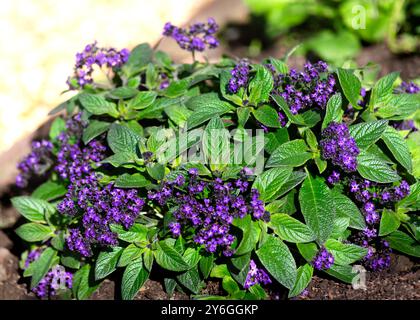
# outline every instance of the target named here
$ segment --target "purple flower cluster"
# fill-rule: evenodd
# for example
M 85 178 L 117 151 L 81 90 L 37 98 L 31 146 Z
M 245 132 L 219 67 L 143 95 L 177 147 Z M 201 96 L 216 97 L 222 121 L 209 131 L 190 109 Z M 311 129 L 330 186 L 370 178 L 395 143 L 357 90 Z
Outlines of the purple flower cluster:
M 395 90 L 396 93 L 404 93 L 415 94 L 420 92 L 420 87 L 413 82 L 402 82 L 399 87 L 398 86 Z
M 390 266 L 392 249 L 390 248 L 389 243 L 385 240 L 381 240 L 376 244 L 376 248 L 371 247 L 373 246 L 368 247 L 368 254 L 364 257 L 363 262 L 366 267 L 374 271 L 379 271 L 387 269 Z
M 357 240 L 363 247 L 368 248 L 368 253 L 363 261 L 366 266 L 372 270 L 376 271 L 381 270 L 389 266 L 390 259 L 389 255 L 391 251 L 387 242 L 380 239 L 378 235 L 378 230 L 381 217 L 380 212 L 385 207 L 391 207 L 393 203 L 401 200 L 410 193 L 410 186 L 406 181 L 402 181 L 398 186 L 392 187 L 384 186 L 368 180 L 362 180 L 358 178 L 354 178 L 349 181 L 349 191 L 357 202 L 362 206 L 361 210 L 364 216 L 367 227 L 357 236 Z
M 328 66 L 324 61 L 320 61 L 314 64 L 306 63 L 302 72 L 292 69 L 290 71 L 287 75 L 277 73 L 274 67 L 270 64 L 266 65 L 272 74 L 274 82 L 274 86 L 273 93 L 281 95 L 289 105 L 291 113 L 295 115 L 301 111 L 311 107 L 317 107 L 324 109 L 328 100 L 335 92 L 335 86 L 336 82 L 334 77 L 332 74 L 328 74 Z
M 93 82 L 92 74 L 94 70 L 94 66 L 102 67 L 105 66 L 109 68 L 116 68 L 120 67 L 128 60 L 129 54 L 129 49 L 123 49 L 119 51 L 114 48 L 98 48 L 96 40 L 94 43 L 86 45 L 86 46 L 82 52 L 76 54 L 76 62 L 73 76 L 68 78 L 67 83 L 70 89 L 76 89 L 79 87 L 83 88 L 84 86 Z
M 334 170 L 333 170 L 331 174 L 327 179 L 328 183 L 332 185 L 337 184 L 340 180 L 340 173 Z
M 346 172 L 354 172 L 357 168 L 357 157 L 360 151 L 354 139 L 350 135 L 348 127 L 345 123 L 340 123 L 332 122 L 322 131 L 321 135 L 323 139 L 320 142 L 322 153 L 322 157 L 325 159 L 330 159 L 334 165 L 339 167 Z
M 314 268 L 318 270 L 326 270 L 330 268 L 334 263 L 334 258 L 332 254 L 328 252 L 326 248 L 322 246 L 316 255 L 313 259 L 311 263 Z
M 52 154 L 53 145 L 50 141 L 44 140 L 32 142 L 32 149 L 30 153 L 19 163 L 17 167 L 20 172 L 19 173 L 16 178 L 16 184 L 19 188 L 23 188 L 27 186 L 29 179 L 33 176 L 41 176 L 47 172 L 51 167 L 53 163 L 53 152 Z
M 69 228 L 69 235 L 66 240 L 67 245 L 70 250 L 79 252 L 82 256 L 92 256 L 92 245 L 109 246 L 117 244 L 117 235 L 110 230 L 109 224 L 118 224 L 123 226 L 127 229 L 131 227 L 142 209 L 144 201 L 137 196 L 137 191 L 133 189 L 123 189 L 115 188 L 112 183 L 104 187 L 100 186 L 97 175 L 94 170 L 94 166 L 99 166 L 99 162 L 105 158 L 106 147 L 99 140 L 94 140 L 84 147 L 81 141 L 81 134 L 84 125 L 78 114 L 66 123 L 67 130 L 58 135 L 61 145 L 57 155 L 57 163 L 55 170 L 61 178 L 70 181 L 65 198 L 57 206 L 57 210 L 62 214 L 80 218 L 79 224 L 75 227 Z
M 24 267 L 25 269 L 28 268 L 31 263 L 37 260 L 40 256 L 43 250 L 42 248 L 37 248 L 33 250 L 32 250 L 28 253 L 27 257 L 24 263 Z
M 247 86 L 249 78 L 249 74 L 251 69 L 248 60 L 244 59 L 241 59 L 237 65 L 231 70 L 231 77 L 227 85 L 227 89 L 229 93 L 236 94 L 241 89 L 239 88 L 244 88 Z
M 215 20 L 213 18 L 209 18 L 205 24 L 201 22 L 190 25 L 189 28 L 181 28 L 175 26 L 169 22 L 166 23 L 164 27 L 163 34 L 165 36 L 172 37 L 176 41 L 180 48 L 193 52 L 197 51 L 201 52 L 205 50 L 207 45 L 208 49 L 213 49 L 219 46 L 219 42 L 214 35 L 217 31 L 219 27 Z
M 73 216 L 76 215 L 81 215 L 81 221 L 77 228 L 69 228 L 69 235 L 66 240 L 67 245 L 70 250 L 79 252 L 83 256 L 92 256 L 92 245 L 98 245 L 103 247 L 110 246 L 114 246 L 118 244 L 117 235 L 109 229 L 111 224 L 120 224 L 127 230 L 134 224 L 135 220 L 139 215 L 144 205 L 144 200 L 138 197 L 136 189 L 119 189 L 110 184 L 102 189 L 99 185 L 95 176 L 91 175 L 88 177 L 84 178 L 69 186 L 69 191 L 65 198 L 57 207 L 61 213 Z
M 251 258 L 250 263 L 249 270 L 246 277 L 244 285 L 244 288 L 247 289 L 257 284 L 262 284 L 266 285 L 271 283 L 271 280 L 267 273 L 262 269 L 258 268 L 255 262 Z
M 249 213 L 256 219 L 269 220 L 269 213 L 265 210 L 263 202 L 259 198 L 259 192 L 255 189 L 250 189 L 250 183 L 246 180 L 246 176 L 243 172 L 240 178 L 232 182 L 225 182 L 219 178 L 209 181 L 200 180 L 198 176 L 198 170 L 194 168 L 188 171 L 187 179 L 182 174 L 172 181 L 164 181 L 158 191 L 150 191 L 148 195 L 149 200 L 156 201 L 160 206 L 165 205 L 176 208 L 173 212 L 174 221 L 168 225 L 174 237 L 188 233 L 188 230 L 193 230 L 192 240 L 199 245 L 204 245 L 208 252 L 215 252 L 220 248 L 225 256 L 231 256 L 233 252 L 231 246 L 235 238 L 230 232 L 234 218 L 243 218 Z
M 47 274 L 32 291 L 40 298 L 44 298 L 53 296 L 57 294 L 59 290 L 72 289 L 72 284 L 73 274 L 65 271 L 64 267 L 60 265 L 55 265 Z

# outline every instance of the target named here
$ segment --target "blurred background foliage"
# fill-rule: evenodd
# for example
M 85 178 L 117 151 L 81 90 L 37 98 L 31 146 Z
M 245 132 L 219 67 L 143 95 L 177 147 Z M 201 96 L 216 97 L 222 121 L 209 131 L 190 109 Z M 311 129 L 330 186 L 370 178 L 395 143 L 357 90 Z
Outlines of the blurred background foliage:
M 420 19 L 420 1 L 414 0 L 309 0 L 244 0 L 250 11 L 250 24 L 254 26 L 256 37 L 249 40 L 250 54 L 256 54 L 280 39 L 284 43 L 294 44 L 302 43 L 297 52 L 303 55 L 314 54 L 332 64 L 340 65 L 345 61 L 356 57 L 363 46 L 375 43 L 386 42 L 390 50 L 396 54 L 406 54 L 414 52 L 419 49 Z

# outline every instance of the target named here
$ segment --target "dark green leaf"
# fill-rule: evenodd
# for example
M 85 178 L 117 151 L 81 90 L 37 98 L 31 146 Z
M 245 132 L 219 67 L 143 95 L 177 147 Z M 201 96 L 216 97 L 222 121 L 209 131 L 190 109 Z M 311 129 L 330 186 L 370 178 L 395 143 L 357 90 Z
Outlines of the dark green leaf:
M 296 281 L 293 287 L 289 292 L 288 297 L 293 297 L 299 295 L 309 284 L 312 278 L 313 272 L 313 268 L 310 264 L 306 264 L 302 266 L 300 266 L 297 270 L 297 274 Z
M 189 270 L 176 276 L 178 282 L 193 293 L 198 294 L 200 290 L 202 282 L 197 268 L 193 268 Z
M 311 159 L 312 155 L 308 152 L 308 148 L 304 140 L 300 139 L 296 139 L 298 140 L 293 140 L 280 145 L 277 149 L 273 151 L 270 157 L 267 162 L 267 167 L 288 166 L 296 167 L 304 164 L 307 160 Z
M 11 199 L 12 204 L 20 214 L 21 214 L 27 219 L 34 222 L 45 222 L 45 215 L 52 214 L 56 209 L 49 203 L 47 201 L 28 196 L 19 196 Z
M 269 236 L 263 245 L 256 251 L 257 255 L 261 262 L 267 270 L 276 280 L 287 288 L 292 289 L 296 281 L 297 274 L 296 265 L 295 261 L 288 247 L 279 239 L 273 236 Z
M 174 248 L 169 246 L 165 241 L 160 241 L 156 250 L 155 255 L 156 261 L 162 268 L 173 271 L 187 271 L 190 267 L 179 252 L 177 252 Z
M 66 194 L 67 193 L 67 189 L 64 185 L 50 181 L 47 181 L 36 188 L 32 194 L 32 197 L 35 198 L 47 201 L 50 201 L 60 197 Z
M 144 187 L 150 185 L 151 182 L 144 177 L 144 176 L 139 173 L 132 174 L 124 173 L 124 174 L 118 177 L 115 182 L 115 186 L 121 188 L 139 188 Z
M 104 278 L 116 270 L 117 264 L 118 261 L 121 254 L 122 254 L 123 248 L 116 246 L 118 247 L 113 247 L 108 251 L 102 251 L 99 255 L 96 262 L 95 269 L 95 279 L 98 280 Z
M 101 121 L 94 120 L 93 119 L 85 129 L 84 128 L 83 135 L 83 140 L 84 144 L 87 144 L 94 139 L 100 135 L 108 130 L 110 126 L 110 123 Z
M 389 183 L 397 181 L 400 179 L 399 175 L 393 170 L 388 166 L 388 164 L 380 160 L 373 155 L 364 151 L 362 151 L 357 158 L 358 165 L 357 170 L 363 178 L 373 181 L 381 183 Z
M 337 240 L 333 239 L 328 239 L 325 243 L 326 248 L 334 257 L 334 264 L 339 265 L 347 265 L 357 261 L 361 259 L 366 256 L 367 252 L 367 248 L 365 248 L 352 244 L 344 244 Z
M 137 293 L 147 280 L 149 276 L 149 272 L 144 268 L 143 263 L 141 256 L 129 263 L 125 270 L 122 278 L 121 287 L 121 294 L 123 300 L 131 300 L 135 297 Z
M 281 125 L 279 120 L 279 116 L 276 110 L 273 108 L 267 105 L 263 105 L 255 110 L 254 111 L 253 113 L 255 117 L 259 122 L 268 127 L 275 128 L 281 128 Z
M 104 97 L 97 95 L 84 93 L 79 96 L 79 100 L 85 110 L 94 115 L 100 115 L 107 114 L 115 118 L 119 116 L 119 114 L 114 103 L 107 101 Z
M 383 208 L 380 224 L 379 232 L 379 236 L 384 236 L 391 233 L 395 231 L 399 228 L 400 224 L 400 220 L 398 218 L 396 213 L 392 211 L 385 208 L 384 210 Z
M 386 240 L 390 243 L 391 248 L 392 248 L 406 254 L 416 257 L 420 257 L 420 246 L 419 242 L 418 242 L 411 237 L 405 233 L 397 230 L 388 235 L 385 239 Z
M 332 96 L 329 100 L 327 104 L 326 111 L 324 119 L 322 123 L 322 129 L 326 128 L 330 122 L 339 122 L 339 124 L 342 120 L 342 117 L 344 112 L 341 107 L 342 105 L 342 98 L 340 93 L 336 93 L 336 94 Z
M 27 223 L 22 225 L 15 230 L 16 234 L 21 238 L 26 241 L 31 242 L 43 241 L 49 238 L 54 234 L 54 230 L 51 227 L 44 225 L 36 223 Z
M 254 77 L 250 82 L 248 87 L 249 93 L 250 91 L 249 98 L 249 103 L 256 106 L 260 103 L 265 102 L 268 100 L 270 93 L 273 87 L 273 78 L 270 72 L 265 67 L 260 65 L 255 65 L 256 73 Z
M 343 69 L 338 67 L 337 72 L 338 78 L 342 89 L 345 96 L 354 108 L 358 108 L 358 101 L 360 96 L 361 86 L 360 80 L 355 76 L 351 70 Z
M 58 252 L 51 248 L 46 248 L 41 254 L 39 258 L 35 261 L 32 264 L 32 269 L 31 288 L 33 288 L 37 286 L 41 280 L 47 273 L 53 265 L 54 262 Z
M 350 131 L 350 135 L 354 138 L 356 142 L 358 147 L 362 149 L 367 149 L 371 145 L 375 143 L 380 138 L 387 127 L 388 122 L 385 120 L 377 120 L 379 121 L 365 122 L 350 126 L 349 131 Z
M 79 300 L 83 300 L 88 299 L 91 295 L 100 285 L 100 281 L 96 281 L 94 275 L 94 270 L 92 269 L 90 264 L 86 264 L 74 274 L 73 279 L 73 286 L 72 288 L 74 296 Z
M 350 219 L 349 225 L 353 228 L 360 230 L 364 230 L 366 226 L 364 218 L 362 214 L 354 202 L 344 195 L 334 190 L 332 194 L 333 199 L 337 217 L 346 217 Z
M 299 201 L 302 213 L 308 226 L 315 234 L 319 243 L 323 243 L 331 234 L 335 217 L 335 209 L 330 190 L 324 182 L 318 177 L 314 178 L 308 175 L 303 183 L 299 193 Z
M 133 131 L 127 127 L 115 123 L 112 124 L 108 133 L 107 139 L 109 146 L 114 153 L 122 153 L 127 152 L 136 153 L 136 147 L 139 140 L 139 136 Z
M 393 155 L 403 167 L 407 169 L 407 171 L 411 173 L 412 169 L 412 162 L 410 152 L 407 144 L 405 140 L 399 132 L 395 129 L 389 126 L 388 126 L 382 135 L 382 138 L 389 149 Z
M 291 167 L 282 167 L 280 168 L 273 168 L 266 171 L 257 177 L 253 184 L 253 188 L 255 188 L 259 191 L 260 195 L 260 199 L 264 201 L 268 201 L 276 199 L 283 184 L 287 182 L 292 172 Z
M 109 92 L 108 97 L 115 99 L 128 99 L 133 97 L 139 92 L 137 89 L 129 87 L 119 87 L 115 89 L 114 89 Z
M 316 237 L 309 227 L 304 224 L 298 220 L 286 214 L 279 214 L 281 213 L 272 215 L 270 221 L 270 225 L 274 230 L 274 232 L 280 236 L 283 240 L 294 243 L 309 242 L 313 241 Z
M 138 73 L 144 68 L 146 67 L 149 62 L 151 62 L 153 54 L 153 51 L 149 44 L 145 43 L 136 46 L 131 52 L 127 62 L 122 68 L 125 75 L 129 78 Z

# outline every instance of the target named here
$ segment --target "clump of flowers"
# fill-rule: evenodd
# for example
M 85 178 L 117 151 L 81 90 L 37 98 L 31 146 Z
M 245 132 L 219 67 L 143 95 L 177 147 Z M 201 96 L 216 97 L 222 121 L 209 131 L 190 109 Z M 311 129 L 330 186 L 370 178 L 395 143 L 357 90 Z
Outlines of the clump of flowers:
M 314 268 L 318 270 L 327 270 L 331 268 L 331 267 L 334 263 L 334 258 L 332 254 L 328 252 L 326 248 L 322 246 L 316 255 L 313 259 L 311 263 Z
M 257 284 L 262 284 L 266 285 L 271 283 L 271 280 L 267 273 L 262 269 L 257 267 L 256 263 L 251 258 L 250 263 L 250 265 L 249 270 L 246 277 L 244 285 L 244 288 L 247 289 Z
M 183 175 L 179 175 L 175 180 L 164 182 L 158 191 L 150 191 L 147 197 L 161 205 L 177 206 L 173 213 L 174 220 L 169 226 L 174 237 L 178 237 L 190 228 L 194 229 L 193 242 L 204 246 L 208 252 L 215 252 L 220 248 L 225 256 L 230 256 L 234 253 L 231 246 L 235 238 L 231 233 L 231 226 L 235 218 L 243 218 L 249 213 L 256 219 L 269 220 L 269 214 L 265 210 L 263 202 L 259 198 L 259 192 L 255 189 L 251 189 L 245 174 L 233 182 L 224 182 L 220 177 L 210 181 L 199 180 L 198 170 L 194 168 L 188 171 L 187 180 Z
M 402 181 L 398 186 L 386 186 L 364 179 L 364 180 L 355 177 L 349 181 L 349 190 L 357 202 L 362 206 L 361 210 L 364 216 L 367 227 L 355 238 L 364 247 L 368 248 L 368 252 L 363 261 L 366 266 L 372 270 L 377 271 L 389 267 L 391 250 L 388 242 L 379 238 L 378 232 L 379 224 L 381 217 L 381 212 L 384 208 L 391 207 L 394 203 L 399 201 L 409 195 L 410 191 L 410 187 L 406 181 Z
M 72 285 L 73 276 L 71 272 L 66 272 L 64 267 L 60 265 L 55 265 L 47 274 L 32 291 L 40 298 L 45 298 L 53 296 L 60 290 L 71 289 Z
M 219 27 L 213 18 L 209 18 L 205 24 L 201 22 L 190 25 L 189 28 L 183 28 L 174 26 L 172 23 L 168 22 L 165 24 L 163 34 L 164 36 L 171 37 L 176 41 L 180 48 L 193 52 L 197 51 L 200 52 L 204 51 L 206 48 L 213 49 L 219 47 L 219 42 L 214 35 L 217 31 Z
M 229 92 L 234 94 L 239 92 L 240 88 L 244 88 L 246 87 L 248 83 L 250 70 L 251 70 L 250 65 L 247 59 L 242 59 L 235 66 L 231 71 L 231 77 L 228 82 L 227 87 L 228 92 Z
M 76 61 L 73 76 L 68 78 L 67 83 L 71 90 L 84 87 L 85 85 L 93 83 L 92 75 L 94 70 L 94 66 L 100 67 L 106 67 L 110 69 L 121 67 L 128 59 L 129 53 L 129 49 L 123 49 L 119 51 L 114 48 L 101 48 L 97 46 L 97 41 L 87 45 L 82 52 L 76 54 Z
M 415 94 L 419 92 L 420 92 L 420 87 L 413 82 L 407 82 L 403 81 L 400 85 L 400 86 L 395 89 L 395 92 L 398 93 L 404 93 Z
M 53 163 L 53 152 L 52 154 L 53 145 L 50 141 L 44 140 L 39 141 L 34 141 L 32 144 L 32 149 L 31 153 L 24 158 L 18 165 L 18 169 L 20 172 L 16 178 L 16 185 L 21 188 L 23 188 L 27 186 L 29 179 L 33 176 L 41 176 L 47 172 L 51 167 Z
M 324 109 L 328 100 L 335 92 L 335 86 L 336 82 L 334 76 L 328 73 L 328 66 L 324 61 L 320 61 L 316 64 L 306 63 L 302 72 L 299 72 L 292 68 L 289 73 L 285 75 L 276 72 L 275 68 L 270 64 L 265 66 L 272 72 L 274 83 L 273 92 L 282 96 L 288 104 L 290 109 L 291 113 L 295 115 L 306 109 L 316 107 Z
M 360 152 L 354 139 L 350 135 L 348 127 L 345 123 L 340 123 L 332 122 L 322 131 L 321 135 L 323 139 L 320 142 L 322 153 L 322 157 L 325 159 L 329 159 L 334 165 L 339 167 L 346 172 L 354 172 L 357 168 L 357 157 Z
M 62 133 L 59 138 L 62 143 L 57 156 L 57 164 L 55 169 L 61 178 L 69 180 L 68 191 L 64 198 L 57 206 L 58 211 L 62 214 L 73 217 L 80 216 L 81 221 L 77 228 L 69 227 L 69 235 L 66 240 L 67 245 L 69 249 L 87 257 L 92 255 L 92 245 L 108 246 L 117 245 L 117 235 L 109 229 L 110 224 L 121 224 L 127 229 L 131 227 L 142 209 L 145 201 L 137 196 L 137 190 L 131 189 L 118 189 L 111 183 L 104 187 L 100 186 L 98 176 L 94 171 L 94 165 L 98 166 L 100 161 L 105 157 L 106 148 L 99 140 L 93 140 L 84 148 L 78 139 L 80 130 L 83 126 L 79 115 L 67 121 L 67 131 Z M 69 142 L 76 139 L 76 143 Z

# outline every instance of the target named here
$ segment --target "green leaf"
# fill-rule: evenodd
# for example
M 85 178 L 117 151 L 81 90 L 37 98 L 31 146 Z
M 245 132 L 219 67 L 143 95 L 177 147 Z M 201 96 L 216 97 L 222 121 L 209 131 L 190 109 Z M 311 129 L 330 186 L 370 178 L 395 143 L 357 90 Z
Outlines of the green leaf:
M 293 171 L 287 180 L 280 188 L 277 193 L 277 198 L 282 196 L 297 186 L 304 181 L 306 177 L 306 173 L 302 171 Z
M 278 73 L 286 75 L 289 71 L 289 69 L 287 65 L 284 61 L 271 57 L 269 58 L 270 62 Z
M 86 128 L 84 129 L 83 134 L 83 144 L 87 144 L 94 139 L 100 135 L 108 130 L 110 126 L 110 123 L 96 120 L 92 120 Z
M 128 99 L 133 97 L 139 92 L 137 89 L 129 87 L 119 87 L 117 88 L 112 90 L 108 93 L 108 97 L 110 98 L 117 99 Z
M 322 129 L 326 128 L 330 122 L 336 122 L 341 123 L 343 114 L 344 112 L 341 107 L 342 107 L 342 98 L 340 93 L 336 93 L 329 99 L 327 103 L 325 116 L 323 121 L 322 124 Z
M 248 87 L 249 93 L 250 91 L 249 98 L 249 104 L 256 106 L 260 103 L 268 101 L 270 93 L 273 87 L 273 77 L 268 69 L 261 65 L 255 65 L 256 73 L 254 77 L 250 82 Z
M 360 94 L 361 88 L 361 84 L 359 79 L 355 76 L 351 70 L 343 69 L 338 67 L 337 72 L 338 78 L 342 89 L 345 96 L 354 108 L 358 109 L 358 102 Z
M 127 106 L 132 109 L 139 110 L 144 109 L 153 104 L 156 99 L 157 95 L 157 93 L 153 91 L 140 91 L 134 98 L 129 101 L 128 102 Z
M 214 170 L 219 170 L 226 166 L 229 161 L 230 157 L 230 152 L 229 143 L 230 135 L 228 130 L 224 128 L 224 125 L 222 121 L 219 117 L 215 117 L 210 120 L 205 129 L 203 135 L 203 151 L 206 157 L 209 161 L 210 167 Z
M 87 299 L 96 291 L 100 284 L 100 281 L 96 281 L 94 275 L 93 269 L 92 269 L 90 264 L 85 264 L 82 268 L 77 271 L 73 276 L 73 284 L 72 288 L 73 294 L 78 300 L 83 300 Z
M 116 108 L 116 104 L 108 101 L 104 97 L 97 95 L 84 93 L 79 96 L 79 100 L 83 108 L 93 115 L 100 115 L 107 114 L 115 118 L 119 117 L 119 114 Z
M 151 182 L 144 177 L 144 176 L 139 173 L 132 174 L 124 173 L 116 179 L 115 183 L 115 187 L 122 188 L 139 188 L 147 186 L 151 184 Z
M 266 269 L 277 281 L 288 289 L 292 289 L 296 281 L 297 274 L 296 265 L 295 261 L 288 247 L 278 238 L 272 236 L 268 236 L 265 242 L 256 252 L 259 259 Z
M 246 107 L 238 107 L 240 108 L 237 108 L 238 126 L 244 127 L 249 118 L 250 114 L 250 108 Z
M 123 65 L 122 69 L 127 78 L 129 78 L 138 73 L 147 66 L 148 63 L 152 61 L 153 51 L 149 44 L 143 43 L 138 45 L 131 51 L 127 62 Z
M 37 222 L 45 222 L 45 216 L 51 214 L 55 212 L 55 208 L 49 203 L 47 201 L 28 196 L 19 196 L 11 199 L 12 204 L 18 212 L 24 216 L 24 217 L 30 221 Z
M 384 210 L 383 208 L 380 224 L 379 232 L 379 236 L 384 236 L 389 234 L 395 231 L 399 228 L 400 224 L 400 220 L 398 218 L 397 214 L 394 212 L 385 208 Z
M 385 120 L 377 120 L 379 121 L 365 122 L 350 126 L 349 130 L 350 134 L 355 140 L 359 148 L 363 149 L 367 149 L 371 145 L 375 143 L 380 138 L 387 127 L 388 122 Z
M 37 286 L 41 280 L 47 273 L 53 265 L 54 262 L 58 252 L 51 248 L 46 248 L 41 254 L 39 258 L 35 261 L 32 264 L 32 268 L 31 289 Z
M 109 146 L 114 153 L 123 153 L 130 152 L 135 154 L 137 149 L 136 147 L 139 140 L 139 136 L 133 131 L 127 127 L 115 123 L 112 124 L 108 133 L 107 139 Z
M 51 125 L 49 133 L 49 136 L 50 140 L 53 140 L 57 138 L 60 133 L 66 129 L 66 124 L 64 119 L 60 117 L 56 117 L 58 118 L 55 118 Z
M 162 268 L 173 271 L 187 271 L 190 267 L 179 252 L 177 252 L 174 248 L 169 246 L 165 241 L 160 241 L 157 246 L 155 253 L 154 251 L 156 261 Z
M 325 271 L 328 274 L 344 282 L 351 284 L 353 283 L 353 281 L 358 274 L 355 272 L 353 272 L 353 267 L 349 265 L 338 265 L 334 264 L 331 268 Z
M 369 180 L 376 182 L 383 183 L 389 183 L 397 181 L 400 179 L 399 175 L 393 170 L 388 166 L 388 164 L 380 160 L 373 155 L 362 150 L 357 158 L 358 165 L 357 170 L 362 177 Z
M 337 217 L 334 222 L 334 225 L 333 230 L 330 237 L 334 239 L 338 239 L 342 238 L 344 233 L 349 226 L 350 220 L 350 218 L 346 217 Z
M 58 198 L 66 194 L 67 193 L 67 189 L 64 185 L 50 181 L 47 181 L 36 188 L 32 194 L 32 198 L 35 198 L 40 199 L 46 201 L 50 201 Z M 50 212 L 52 213 L 54 210 Z
M 198 271 L 198 268 L 193 268 L 189 270 L 176 276 L 177 281 L 182 285 L 193 293 L 198 294 L 200 290 L 202 282 Z
M 222 286 L 225 291 L 230 295 L 232 295 L 240 291 L 240 289 L 237 283 L 233 278 L 229 276 L 225 276 L 222 281 Z
M 357 261 L 365 257 L 367 253 L 367 249 L 353 244 L 344 244 L 337 240 L 333 239 L 328 239 L 325 243 L 326 248 L 334 257 L 334 264 L 339 265 L 347 265 Z
M 117 233 L 119 239 L 123 240 L 124 241 L 132 243 L 133 242 L 137 242 L 146 241 L 147 237 L 148 228 L 142 224 L 136 223 L 128 230 L 126 230 L 123 226 L 116 224 L 111 224 L 110 227 L 111 231 Z
M 256 178 L 254 182 L 252 187 L 257 189 L 260 194 L 260 199 L 264 201 L 268 201 L 276 199 L 283 184 L 287 181 L 290 176 L 292 172 L 291 168 L 287 167 L 282 167 L 280 168 L 273 168 L 268 170 L 264 172 Z
M 305 112 L 301 114 L 293 115 L 290 111 L 289 107 L 283 97 L 282 97 L 278 95 L 271 95 L 271 96 L 273 100 L 283 111 L 286 115 L 290 121 L 292 123 L 310 128 L 311 128 L 317 124 L 321 119 L 321 118 L 320 114 L 311 110 Z
M 51 227 L 44 225 L 36 223 L 27 223 L 22 225 L 15 230 L 16 234 L 21 238 L 26 241 L 31 242 L 43 241 L 49 238 L 54 234 L 54 230 Z
M 412 172 L 412 162 L 410 152 L 407 144 L 405 140 L 397 130 L 389 126 L 387 126 L 386 130 L 382 133 L 382 138 L 390 151 L 398 162 L 410 173 Z
M 201 257 L 199 253 L 199 250 L 190 247 L 188 248 L 187 248 L 183 254 L 183 258 L 185 262 L 189 265 L 190 268 L 194 267 L 198 264 Z M 182 238 L 177 238 L 180 239 Z
M 66 252 L 61 255 L 61 264 L 66 267 L 74 269 L 79 269 L 80 267 L 80 261 L 78 257 L 74 254 L 67 252 Z
M 335 208 L 337 217 L 345 217 L 350 219 L 349 226 L 356 229 L 361 230 L 365 229 L 366 226 L 364 218 L 362 214 L 354 202 L 346 196 L 342 194 L 335 190 L 332 191 L 332 196 L 334 203 Z
M 216 96 L 211 94 L 205 95 L 205 94 L 190 99 L 187 106 L 191 108 L 192 104 L 194 107 L 194 111 L 188 119 L 187 122 L 187 128 L 191 129 L 209 120 L 214 117 L 224 114 L 230 110 L 231 106 L 226 102 L 221 100 Z
M 175 81 L 171 81 L 169 85 L 165 90 L 163 94 L 168 97 L 170 98 L 174 98 L 182 95 L 186 92 L 190 85 L 190 79 L 181 79 L 183 80 Z
M 299 193 L 299 201 L 304 218 L 307 225 L 315 234 L 319 243 L 323 243 L 331 234 L 336 213 L 330 190 L 320 177 L 313 178 L 309 174 L 303 183 Z
M 289 292 L 288 297 L 290 298 L 299 295 L 309 284 L 312 278 L 313 272 L 313 268 L 310 264 L 306 264 L 302 266 L 300 266 L 297 270 L 297 274 L 296 281 L 293 287 Z
M 313 241 L 316 237 L 313 233 L 310 228 L 298 220 L 286 214 L 282 214 L 278 213 L 271 216 L 269 225 L 273 228 L 275 233 L 280 236 L 280 238 L 286 241 L 294 243 L 309 242 Z
M 387 97 L 392 94 L 393 86 L 393 84 L 399 75 L 399 73 L 397 72 L 393 72 L 378 80 L 374 87 L 373 87 L 369 103 L 371 110 L 374 110 L 374 108 L 382 104 Z
M 252 221 L 251 217 L 252 216 L 248 215 L 242 219 L 238 218 L 234 220 L 233 225 L 241 229 L 242 231 L 242 236 L 241 241 L 238 247 L 236 248 L 235 255 L 239 256 L 247 253 L 255 249 L 255 247 L 258 241 L 261 229 L 258 227 L 258 223 Z
M 289 141 L 289 136 L 288 132 L 286 128 L 280 128 L 273 132 L 270 132 L 264 135 L 265 137 L 265 150 L 270 154 L 281 145 L 286 142 Z
M 132 163 L 133 163 L 138 159 L 137 155 L 133 152 L 120 152 L 115 154 L 108 157 L 101 161 L 103 163 L 109 163 L 113 166 L 115 167 L 119 167 L 125 164 Z
M 391 120 L 402 120 L 406 119 L 412 115 L 418 110 L 420 110 L 420 94 L 398 93 L 400 94 L 393 94 L 389 95 L 382 101 L 380 105 L 374 108 L 376 116 L 383 118 L 387 118 Z
M 110 251 L 101 251 L 96 261 L 95 268 L 95 280 L 99 280 L 104 278 L 116 270 L 118 260 L 121 254 L 122 254 L 123 248 L 118 246 L 110 248 Z
M 185 105 L 181 104 L 179 105 L 171 105 L 165 108 L 164 110 L 165 112 L 172 121 L 177 125 L 183 128 L 188 118 L 192 113 L 192 111 L 186 108 Z
M 135 297 L 137 293 L 147 280 L 149 276 L 149 272 L 144 268 L 143 263 L 141 256 L 131 262 L 126 268 L 123 275 L 121 285 L 121 294 L 123 300 L 131 300 Z
M 411 237 L 405 233 L 397 230 L 393 232 L 386 237 L 385 238 L 389 243 L 391 247 L 392 248 L 406 254 L 416 257 L 420 257 L 420 246 L 419 242 L 418 242 Z
M 130 262 L 141 256 L 144 250 L 138 247 L 134 244 L 129 244 L 123 251 L 119 259 L 117 267 L 123 267 L 127 266 Z
M 297 167 L 302 165 L 308 160 L 312 158 L 312 154 L 308 152 L 308 148 L 304 140 L 300 139 L 296 139 L 298 140 L 293 140 L 280 145 L 277 149 L 273 151 L 270 157 L 267 162 L 267 167 L 288 166 Z
M 268 105 L 264 105 L 260 107 L 253 111 L 253 113 L 255 117 L 259 122 L 268 127 L 275 128 L 281 128 L 281 125 L 279 120 L 279 116 L 276 110 Z
M 211 254 L 207 254 L 209 255 L 202 256 L 199 262 L 199 270 L 200 270 L 202 274 L 204 279 L 207 279 L 210 275 L 210 273 L 213 267 L 215 259 L 213 255 Z

